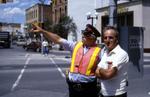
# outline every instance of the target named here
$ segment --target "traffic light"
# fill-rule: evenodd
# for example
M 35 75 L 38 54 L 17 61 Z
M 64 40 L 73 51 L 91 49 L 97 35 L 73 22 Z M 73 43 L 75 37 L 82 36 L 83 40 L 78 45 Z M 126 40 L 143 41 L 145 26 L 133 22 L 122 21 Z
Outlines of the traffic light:
M 13 2 L 13 0 L 0 0 L 0 3 L 9 3 Z
M 6 0 L 0 0 L 0 3 L 6 3 Z

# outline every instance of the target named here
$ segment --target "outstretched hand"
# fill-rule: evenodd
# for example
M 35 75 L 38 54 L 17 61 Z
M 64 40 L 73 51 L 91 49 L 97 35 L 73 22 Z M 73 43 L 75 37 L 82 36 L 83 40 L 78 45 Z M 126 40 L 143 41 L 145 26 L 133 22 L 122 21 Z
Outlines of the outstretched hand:
M 37 25 L 33 24 L 32 25 L 32 29 L 29 31 L 32 32 L 39 33 L 43 31 L 43 29 Z

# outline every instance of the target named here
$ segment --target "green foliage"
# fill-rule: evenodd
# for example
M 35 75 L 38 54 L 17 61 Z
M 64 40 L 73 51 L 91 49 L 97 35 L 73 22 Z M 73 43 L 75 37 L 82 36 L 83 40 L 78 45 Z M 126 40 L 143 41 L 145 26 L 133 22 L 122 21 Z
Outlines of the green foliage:
M 47 20 L 45 20 L 43 26 L 42 25 L 43 29 L 44 29 L 48 31 L 49 31 L 53 32 L 66 39 L 67 39 L 68 35 L 68 33 L 73 32 L 74 34 L 75 35 L 76 35 L 76 31 L 77 27 L 75 23 L 74 24 L 73 19 L 68 16 L 64 16 L 66 17 L 62 17 L 59 22 L 58 24 L 53 25 L 52 22 L 51 22 Z M 36 35 L 36 38 L 40 38 L 40 34 L 38 33 L 28 33 L 30 38 L 35 38 Z M 31 30 L 32 26 L 31 24 L 27 24 L 27 31 L 29 32 Z
M 67 39 L 68 33 L 72 32 L 75 33 L 76 33 L 77 26 L 76 25 L 73 21 L 73 19 L 68 16 L 64 16 L 66 17 L 62 17 L 59 22 L 59 23 L 53 26 L 53 32 L 54 32 L 64 38 Z
M 45 19 L 43 26 L 44 29 L 48 31 L 52 31 L 53 26 L 52 25 L 52 21 L 46 20 Z

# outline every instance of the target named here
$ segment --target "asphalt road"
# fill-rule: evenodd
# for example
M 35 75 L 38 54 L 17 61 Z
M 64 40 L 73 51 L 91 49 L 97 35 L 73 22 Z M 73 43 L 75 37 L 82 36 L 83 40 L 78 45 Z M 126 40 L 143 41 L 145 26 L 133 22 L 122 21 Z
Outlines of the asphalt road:
M 67 97 L 68 95 L 67 85 L 65 81 L 65 71 L 68 66 L 70 62 L 68 58 L 65 58 L 66 54 L 63 57 L 62 53 L 57 53 L 57 56 L 53 54 L 49 54 L 48 56 L 44 56 L 39 53 L 27 52 L 21 48 L 19 47 L 13 47 L 15 48 L 7 49 L 0 49 L 0 97 Z
M 69 53 L 64 52 L 50 51 L 50 54 L 47 56 L 43 56 L 42 54 L 33 52 L 31 51 L 26 52 L 25 50 L 20 47 L 14 47 L 10 49 L 0 49 L 0 97 L 68 97 L 68 92 L 67 85 L 65 79 L 65 71 L 67 67 L 68 67 L 70 62 Z M 134 79 L 129 79 L 128 96 L 129 97 L 150 97 L 150 54 L 145 54 L 144 59 L 144 68 L 143 77 Z

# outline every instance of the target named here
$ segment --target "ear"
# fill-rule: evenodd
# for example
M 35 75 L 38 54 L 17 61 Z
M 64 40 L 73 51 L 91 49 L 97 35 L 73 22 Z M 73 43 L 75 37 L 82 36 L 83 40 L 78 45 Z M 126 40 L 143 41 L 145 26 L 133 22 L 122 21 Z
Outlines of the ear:
M 116 43 L 118 44 L 119 42 L 117 39 Z

